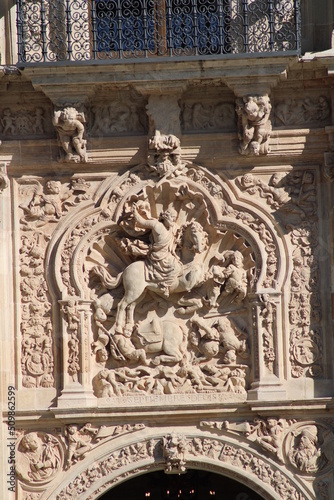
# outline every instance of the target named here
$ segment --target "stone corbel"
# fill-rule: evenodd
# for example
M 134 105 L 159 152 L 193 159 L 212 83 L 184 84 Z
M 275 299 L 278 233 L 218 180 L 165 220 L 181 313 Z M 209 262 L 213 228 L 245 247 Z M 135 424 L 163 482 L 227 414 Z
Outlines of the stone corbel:
M 266 155 L 270 152 L 269 141 L 272 129 L 270 117 L 271 109 L 270 97 L 266 94 L 258 95 L 248 95 L 236 99 L 236 112 L 238 119 L 238 137 L 240 142 L 239 151 L 240 155 Z
M 240 142 L 239 153 L 243 155 L 266 155 L 270 152 L 269 141 L 272 128 L 270 117 L 271 108 L 270 97 L 272 89 L 277 86 L 279 82 L 287 78 L 287 70 L 285 66 L 280 65 L 278 66 L 270 66 L 263 68 L 264 73 L 251 74 L 257 69 L 248 68 L 248 72 L 244 75 L 233 76 L 224 78 L 223 81 L 234 93 L 236 98 L 236 111 L 238 119 L 238 135 Z
M 143 95 L 147 97 L 146 111 L 149 119 L 148 146 L 148 164 L 161 176 L 176 176 L 182 171 L 184 166 L 181 160 L 181 152 L 180 141 L 181 131 L 180 114 L 181 110 L 179 105 L 179 101 L 185 86 L 178 84 L 168 89 L 168 94 L 161 94 L 161 87 L 153 84 L 147 85 L 136 85 L 136 89 Z
M 72 106 L 68 105 L 53 112 L 53 124 L 57 133 L 59 149 L 59 154 L 58 161 L 63 162 L 79 162 L 86 163 L 88 160 L 86 148 L 87 141 L 84 139 L 86 119 L 83 111 L 78 110 L 84 107 L 81 105 Z

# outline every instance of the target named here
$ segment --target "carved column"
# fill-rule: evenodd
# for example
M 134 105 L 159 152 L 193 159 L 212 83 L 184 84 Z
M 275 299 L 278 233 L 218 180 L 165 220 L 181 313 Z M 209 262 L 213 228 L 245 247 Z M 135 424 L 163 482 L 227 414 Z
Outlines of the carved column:
M 270 293 L 260 293 L 249 297 L 251 306 L 251 310 L 253 334 L 253 371 L 254 379 L 251 390 L 248 393 L 248 399 L 263 400 L 286 399 L 286 391 L 283 385 L 284 376 L 283 369 L 283 347 L 280 342 L 282 327 L 280 319 L 281 317 L 281 302 L 280 293 L 274 291 Z
M 62 342 L 61 350 L 63 358 L 63 388 L 61 396 L 58 399 L 58 407 L 73 407 L 77 406 L 82 407 L 96 405 L 96 399 L 93 393 L 91 381 L 91 363 L 90 346 L 92 339 L 90 339 L 91 307 L 90 302 L 84 302 L 79 299 L 73 299 L 66 301 L 59 301 L 61 306 L 61 320 Z

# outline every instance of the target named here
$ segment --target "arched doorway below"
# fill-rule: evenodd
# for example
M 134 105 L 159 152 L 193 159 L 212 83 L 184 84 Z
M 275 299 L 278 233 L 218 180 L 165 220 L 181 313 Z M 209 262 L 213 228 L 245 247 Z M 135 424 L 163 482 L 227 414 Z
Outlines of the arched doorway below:
M 264 500 L 261 496 L 246 486 L 234 480 L 224 476 L 207 471 L 190 469 L 184 474 L 165 474 L 163 470 L 141 475 L 131 480 L 126 481 L 118 486 L 113 488 L 99 498 L 101 500 L 219 500 L 223 499 L 230 500 Z

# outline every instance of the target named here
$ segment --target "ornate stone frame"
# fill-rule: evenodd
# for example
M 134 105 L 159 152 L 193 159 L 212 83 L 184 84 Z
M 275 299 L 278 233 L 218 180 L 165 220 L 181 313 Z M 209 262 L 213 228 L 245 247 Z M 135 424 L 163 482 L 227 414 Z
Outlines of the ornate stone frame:
M 205 439 L 208 444 L 214 440 L 222 446 L 222 451 L 218 458 L 213 459 L 204 454 L 185 452 L 183 456 L 185 467 L 209 471 L 227 476 L 248 486 L 268 500 L 280 500 L 279 485 L 283 481 L 288 487 L 291 494 L 288 498 L 295 499 L 315 499 L 314 494 L 304 482 L 294 474 L 267 457 L 248 447 L 234 439 L 201 432 L 193 429 L 183 434 L 181 429 L 174 428 L 172 429 L 166 428 L 164 433 L 161 429 L 152 429 L 146 428 L 144 433 L 136 433 L 136 440 L 130 437 L 121 438 L 113 440 L 112 445 L 109 441 L 93 452 L 82 462 L 78 463 L 71 469 L 71 473 L 62 472 L 53 483 L 49 485 L 47 491 L 41 494 L 39 500 L 45 500 L 53 498 L 59 500 L 66 498 L 66 490 L 70 487 L 71 495 L 78 494 L 82 499 L 91 500 L 96 499 L 108 489 L 124 481 L 142 474 L 165 469 L 167 460 L 162 457 L 148 457 L 136 460 L 136 456 L 126 465 L 106 474 L 103 465 L 111 454 L 128 446 L 140 444 L 145 444 L 150 440 L 156 440 L 159 444 L 170 430 L 173 433 L 179 431 L 178 437 L 192 442 L 193 437 L 201 440 Z M 263 468 L 272 475 L 277 474 L 277 482 L 275 483 L 270 480 L 262 480 L 259 473 Z M 233 453 L 241 457 L 241 461 L 233 463 Z M 232 452 L 232 456 L 225 455 L 227 451 Z M 254 469 L 254 463 L 258 465 Z

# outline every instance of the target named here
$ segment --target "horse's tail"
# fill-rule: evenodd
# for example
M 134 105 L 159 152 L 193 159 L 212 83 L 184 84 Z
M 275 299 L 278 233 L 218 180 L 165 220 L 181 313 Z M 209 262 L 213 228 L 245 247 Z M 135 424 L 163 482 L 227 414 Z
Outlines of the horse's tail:
M 122 278 L 123 272 L 121 272 L 115 277 L 111 276 L 111 275 L 103 266 L 99 265 L 98 266 L 94 266 L 92 269 L 92 273 L 99 277 L 103 286 L 107 289 L 113 289 L 119 286 L 120 283 Z

